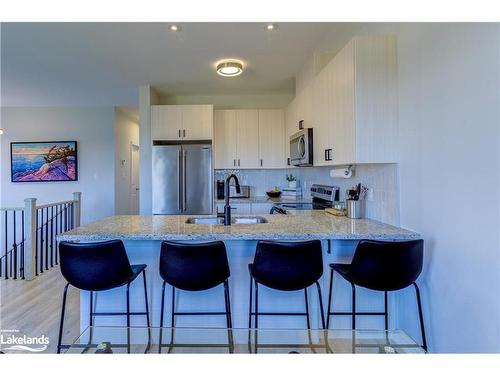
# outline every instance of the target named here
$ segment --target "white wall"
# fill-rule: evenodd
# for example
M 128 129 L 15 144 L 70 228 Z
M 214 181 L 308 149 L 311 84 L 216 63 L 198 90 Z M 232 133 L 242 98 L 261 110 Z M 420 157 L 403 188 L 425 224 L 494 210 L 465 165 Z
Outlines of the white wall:
M 72 193 L 76 191 L 82 192 L 82 224 L 90 222 L 114 214 L 114 107 L 70 108 L 23 107 L 3 107 L 1 115 L 5 133 L 1 138 L 1 189 L 0 206 L 23 206 L 25 197 L 36 197 L 40 204 L 72 199 Z M 11 183 L 10 175 L 10 141 L 49 141 L 51 140 L 76 140 L 78 149 L 78 182 Z
M 151 105 L 158 104 L 158 97 L 155 91 L 148 85 L 144 85 L 139 88 L 139 97 L 140 149 L 140 215 L 152 215 L 152 154 L 151 131 Z
M 137 212 L 132 212 L 132 208 L 130 203 L 131 191 L 131 144 L 139 145 L 139 128 L 138 119 L 133 117 L 126 111 L 116 106 L 115 111 L 115 215 L 137 214 Z
M 498 235 L 500 224 L 498 206 L 499 196 L 499 93 L 498 78 L 500 73 L 498 28 L 495 24 L 471 25 L 436 24 L 421 26 L 399 26 L 399 70 L 401 157 L 401 224 L 419 230 L 426 241 L 426 253 L 425 272 L 421 282 L 423 288 L 431 346 L 434 351 L 471 352 L 500 351 L 500 247 Z M 407 325 L 407 310 L 401 309 L 402 324 Z M 486 193 L 475 193 L 486 187 Z

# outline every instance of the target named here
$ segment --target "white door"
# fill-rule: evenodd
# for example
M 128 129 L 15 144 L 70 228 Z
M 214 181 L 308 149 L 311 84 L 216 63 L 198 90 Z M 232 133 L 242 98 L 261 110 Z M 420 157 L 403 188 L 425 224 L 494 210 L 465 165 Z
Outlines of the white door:
M 186 140 L 207 140 L 212 139 L 213 119 L 213 105 L 184 105 L 182 108 L 182 137 Z
M 140 150 L 138 145 L 131 144 L 131 153 L 130 189 L 130 204 L 129 213 L 135 215 L 139 215 L 139 177 L 140 155 Z
M 282 168 L 286 166 L 285 139 L 285 134 L 284 111 L 280 109 L 269 109 L 264 110 L 259 110 L 259 167 L 264 168 Z
M 236 167 L 244 169 L 258 168 L 259 164 L 259 158 L 258 151 L 259 147 L 258 110 L 236 110 L 237 138 L 237 160 Z
M 237 163 L 236 148 L 237 136 L 236 115 L 234 110 L 214 110 L 215 124 L 214 128 L 215 134 L 214 141 L 215 145 L 214 149 L 215 157 L 215 169 L 224 169 L 235 168 Z
M 151 107 L 151 128 L 152 140 L 178 140 L 182 139 L 182 106 L 178 105 L 155 105 Z

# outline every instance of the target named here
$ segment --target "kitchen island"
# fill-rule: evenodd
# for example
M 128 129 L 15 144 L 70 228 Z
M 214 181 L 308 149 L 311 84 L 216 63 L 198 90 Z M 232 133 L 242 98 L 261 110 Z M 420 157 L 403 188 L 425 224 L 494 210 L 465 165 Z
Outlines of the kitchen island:
M 159 324 L 162 280 L 159 275 L 159 258 L 161 241 L 204 241 L 221 240 L 225 242 L 231 271 L 229 282 L 234 327 L 246 327 L 248 323 L 249 279 L 247 265 L 252 262 L 257 240 L 308 240 L 317 239 L 322 241 L 324 252 L 324 273 L 320 282 L 325 303 L 328 299 L 329 271 L 328 264 L 334 262 L 349 262 L 358 241 L 363 239 L 386 240 L 407 240 L 419 238 L 419 234 L 411 231 L 368 219 L 352 219 L 332 216 L 318 210 L 305 210 L 296 215 L 258 215 L 268 222 L 256 224 L 236 224 L 229 226 L 218 224 L 187 224 L 188 216 L 177 215 L 165 216 L 113 216 L 75 229 L 58 236 L 58 240 L 86 242 L 119 239 L 123 241 L 132 264 L 147 263 L 147 274 L 149 301 L 153 327 Z M 224 305 L 223 288 L 220 286 L 204 292 L 182 292 L 176 293 L 178 311 L 199 310 L 220 311 Z M 287 293 L 270 290 L 264 287 L 259 292 L 259 301 L 262 311 L 272 312 L 287 311 L 304 312 L 303 292 Z M 125 309 L 125 290 L 119 289 L 98 293 L 97 311 Z M 290 328 L 305 328 L 305 317 L 271 317 L 259 318 L 259 327 Z M 216 316 L 182 316 L 177 318 L 176 325 L 196 327 L 205 326 L 225 326 L 225 318 Z M 373 311 L 383 309 L 383 294 L 359 289 L 359 311 Z M 350 287 L 345 281 L 336 278 L 334 282 L 335 310 L 349 310 L 351 305 L 350 296 Z M 131 310 L 143 310 L 144 304 L 142 286 L 139 281 L 131 285 Z M 313 327 L 320 327 L 319 306 L 315 290 L 311 289 L 309 301 Z M 81 292 L 81 330 L 88 326 L 89 292 Z M 378 317 L 367 316 L 359 319 L 359 328 L 368 327 L 383 328 L 383 320 Z M 125 317 L 97 317 L 95 325 L 125 325 Z M 333 328 L 350 328 L 350 317 L 334 317 Z M 144 317 L 132 317 L 132 325 L 145 325 Z M 165 311 L 166 317 L 165 322 L 170 322 L 170 310 L 167 302 Z M 172 288 L 167 288 L 165 301 L 170 301 Z M 390 298 L 390 311 L 395 312 L 395 299 Z M 394 322 L 394 312 L 390 318 Z

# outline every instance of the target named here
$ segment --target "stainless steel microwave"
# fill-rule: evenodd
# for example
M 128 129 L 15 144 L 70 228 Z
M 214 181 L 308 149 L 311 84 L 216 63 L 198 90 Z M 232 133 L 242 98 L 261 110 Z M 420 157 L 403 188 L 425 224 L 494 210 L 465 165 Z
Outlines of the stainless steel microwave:
M 293 134 L 290 138 L 290 164 L 296 166 L 313 166 L 313 128 L 306 128 L 297 133 Z

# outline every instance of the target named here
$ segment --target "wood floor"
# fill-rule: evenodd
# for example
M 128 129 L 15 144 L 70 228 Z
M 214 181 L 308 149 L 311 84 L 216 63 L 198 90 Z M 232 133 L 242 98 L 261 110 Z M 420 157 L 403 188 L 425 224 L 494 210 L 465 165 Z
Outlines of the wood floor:
M 32 281 L 18 280 L 0 280 L 0 330 L 10 330 L 18 330 L 15 335 L 39 336 L 44 335 L 50 340 L 46 353 L 56 353 L 63 289 L 66 283 L 57 266 L 40 275 Z M 67 342 L 77 337 L 79 332 L 79 293 L 75 288 L 70 288 L 68 294 L 63 341 Z

